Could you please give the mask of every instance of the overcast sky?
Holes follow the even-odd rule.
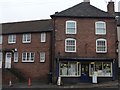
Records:
[[[73,6],[82,2],[84,1],[82,0],[0,0],[0,23],[3,22],[3,23],[8,22],[26,21],[32,20],[49,19],[50,19],[50,15],[54,14],[57,10],[59,12]],[[96,7],[105,11],[107,11],[107,2],[110,1],[110,0],[90,0],[91,5],[95,6]],[[115,2],[115,11],[118,11],[118,3],[120,0],[112,0],[113,1]]]

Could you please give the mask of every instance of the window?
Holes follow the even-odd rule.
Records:
[[[81,74],[81,66],[79,62],[60,62],[59,66],[60,68],[59,72],[60,76],[80,76]]]
[[[45,52],[41,52],[40,55],[40,62],[45,62]]]
[[[65,52],[76,52],[76,40],[72,38],[69,38],[65,40]]]
[[[1,34],[0,37],[0,44],[2,44],[3,38]]]
[[[41,42],[46,42],[46,33],[41,33]]]
[[[31,41],[31,34],[23,34],[23,43],[30,43]]]
[[[107,51],[107,44],[106,39],[97,39],[96,42],[96,52],[99,53],[106,53]]]
[[[106,33],[106,23],[102,21],[99,21],[95,23],[96,33],[96,34],[101,35],[105,35]]]
[[[2,52],[0,52],[0,68],[2,68]]]
[[[93,62],[89,65],[90,69],[90,76],[92,76],[94,72],[95,71],[96,71],[98,76],[101,76],[106,77],[104,76],[111,77],[112,75],[112,63],[110,62]]]
[[[14,52],[14,62],[18,62],[18,52]]]
[[[34,62],[35,54],[33,52],[27,53],[29,52],[26,52],[22,53],[22,62]]]
[[[66,34],[76,34],[76,21],[66,21]]]
[[[8,38],[8,43],[16,43],[16,35],[9,35]]]

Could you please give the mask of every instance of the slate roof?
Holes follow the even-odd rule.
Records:
[[[91,18],[101,18],[99,17],[104,18],[113,18],[115,17],[107,12],[101,10],[89,4],[91,3],[87,2],[83,2],[81,3],[80,3],[72,7],[62,11],[54,14],[55,15],[51,15],[51,17],[83,17],[81,18],[85,17],[86,19],[86,17]]]
[[[115,15],[116,15],[117,25],[120,26],[120,12],[116,12]]]
[[[28,21],[19,22],[7,23],[3,23],[2,26],[2,34],[10,34],[19,33],[17,34],[22,33],[30,33],[41,32],[52,31],[53,30],[52,21],[51,19],[45,19],[47,20],[42,20]]]

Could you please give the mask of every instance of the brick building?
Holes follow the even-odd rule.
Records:
[[[18,82],[20,80],[28,80],[29,77],[34,81],[48,82],[52,78],[48,78],[48,74],[53,76],[52,80],[56,83],[58,77],[61,77],[63,83],[71,83],[88,82],[92,82],[92,77],[95,71],[97,73],[99,82],[107,80],[115,80],[117,77],[117,71],[116,73],[117,65],[117,55],[116,51],[117,47],[116,43],[117,39],[117,33],[115,16],[114,9],[114,2],[109,2],[107,8],[108,6],[108,12],[103,11],[95,7],[90,4],[89,0],[85,0],[85,1],[79,4],[65,10],[61,12],[57,12],[53,15],[50,15],[52,19],[48,20],[41,20],[21,22],[7,23],[2,23],[2,35],[0,35],[0,41],[1,47],[0,58],[1,60],[0,65],[3,69],[3,82],[8,82],[11,78],[14,82]],[[3,60],[3,65],[2,63]]]
[[[105,12],[91,5],[89,0],[85,0],[85,1],[79,4],[60,12],[57,12],[53,15],[50,16],[52,17],[54,24],[54,32],[53,32],[55,36],[54,40],[55,44],[53,48],[54,48],[55,52],[54,53],[55,58],[54,67],[54,74],[55,78],[60,77],[62,78],[62,82],[65,83],[89,82],[92,82],[92,77],[94,72],[97,72],[98,80],[99,82],[107,80],[115,80],[117,77],[117,72],[114,70],[117,70],[117,57],[116,48],[117,50],[116,43],[117,38],[116,35],[116,24],[114,8],[114,2],[109,2],[107,6],[108,10],[109,11]]]
[[[118,63],[119,67],[120,70],[120,0],[118,3],[118,12],[116,12],[116,16],[117,24],[117,30],[118,42],[118,59],[119,65]]]
[[[28,80],[28,78],[31,78],[32,81],[39,81],[48,82],[48,74],[51,70],[50,61],[51,63],[51,44],[52,46],[51,39],[52,24],[51,20],[39,20],[37,21],[29,21],[23,22],[7,23],[3,23],[2,26],[2,35],[0,36],[2,47],[2,52],[0,53],[0,57],[3,58],[3,64],[1,64],[1,66],[3,69],[3,83],[9,82],[9,80],[12,80],[12,82],[16,82],[21,81]]]

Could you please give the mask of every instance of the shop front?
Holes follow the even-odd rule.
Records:
[[[83,58],[81,60],[81,58],[79,59],[59,59],[58,68],[57,67],[58,71],[57,69],[58,73],[57,71],[59,77],[61,77],[63,83],[80,83],[78,82],[92,83],[92,79],[94,72],[97,72],[98,83],[99,82],[110,80],[114,80],[115,78],[115,71],[114,71],[116,67],[115,68],[115,64],[114,59],[106,59],[100,58],[102,59],[98,58],[100,59],[96,58],[88,58],[90,59],[86,58],[87,59]]]

